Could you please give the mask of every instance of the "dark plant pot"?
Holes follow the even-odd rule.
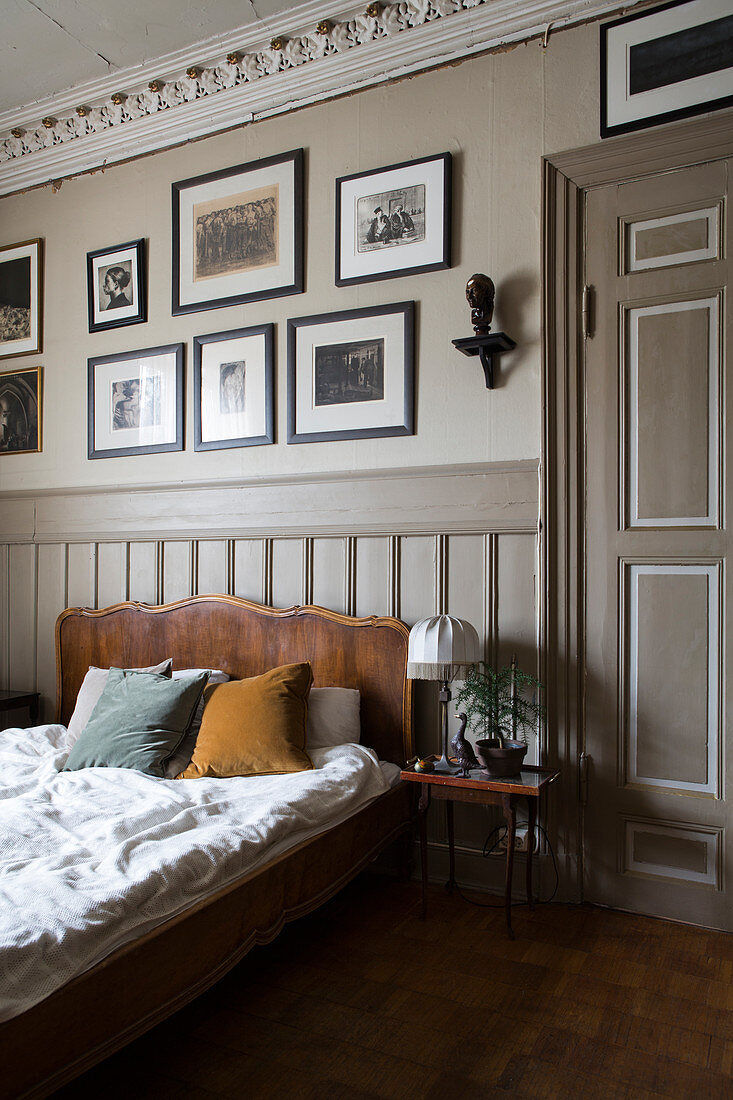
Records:
[[[497,739],[478,739],[475,745],[476,753],[484,768],[490,776],[497,778],[515,776],[520,772],[523,760],[528,748],[527,743],[509,740],[505,740],[504,745]]]

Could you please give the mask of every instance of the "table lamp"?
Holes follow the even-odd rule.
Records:
[[[442,725],[442,757],[435,765],[435,773],[454,774],[456,770],[448,760],[448,704],[452,696],[448,685],[452,680],[465,678],[469,668],[481,659],[481,648],[477,632],[471,624],[463,620],[445,614],[422,619],[411,628],[409,639],[407,673],[407,678],[437,681],[441,683],[439,695]]]

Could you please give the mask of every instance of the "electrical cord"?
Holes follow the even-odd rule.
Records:
[[[555,880],[554,886],[550,896],[544,899],[540,898],[534,899],[534,905],[549,904],[555,898],[559,885],[559,875],[554,850],[544,827],[537,822],[535,829],[543,834],[551,856]],[[487,837],[482,850],[482,856],[487,859],[501,844],[507,834],[507,825],[499,825],[492,830]],[[465,895],[458,884],[454,882],[454,888],[460,897],[468,903],[480,908],[505,909],[505,903],[479,902]],[[517,902],[510,902],[512,908],[528,906],[529,901]],[[500,835],[489,848],[491,840],[498,832]]]

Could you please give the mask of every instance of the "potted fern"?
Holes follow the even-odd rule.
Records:
[[[510,666],[497,669],[482,661],[470,669],[466,679],[456,698],[456,706],[466,714],[468,728],[478,735],[475,745],[477,756],[490,775],[497,777],[514,775],[519,772],[528,747],[527,736],[536,731],[539,722],[545,715],[545,706],[537,700],[543,686],[536,677],[519,669],[514,656]]]

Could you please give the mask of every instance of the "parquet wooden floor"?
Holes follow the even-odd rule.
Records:
[[[318,912],[289,926],[272,945],[257,949],[208,993],[130,1046],[55,1094],[58,1100],[108,1099],[203,1100],[217,1098],[317,1100],[373,1098],[441,1100],[502,1097],[543,1098],[733,1098],[733,936],[587,907],[554,905],[514,909],[515,942],[506,939],[503,911],[476,907],[435,887],[431,891],[427,921],[419,920],[420,890],[417,884],[364,875]]]

